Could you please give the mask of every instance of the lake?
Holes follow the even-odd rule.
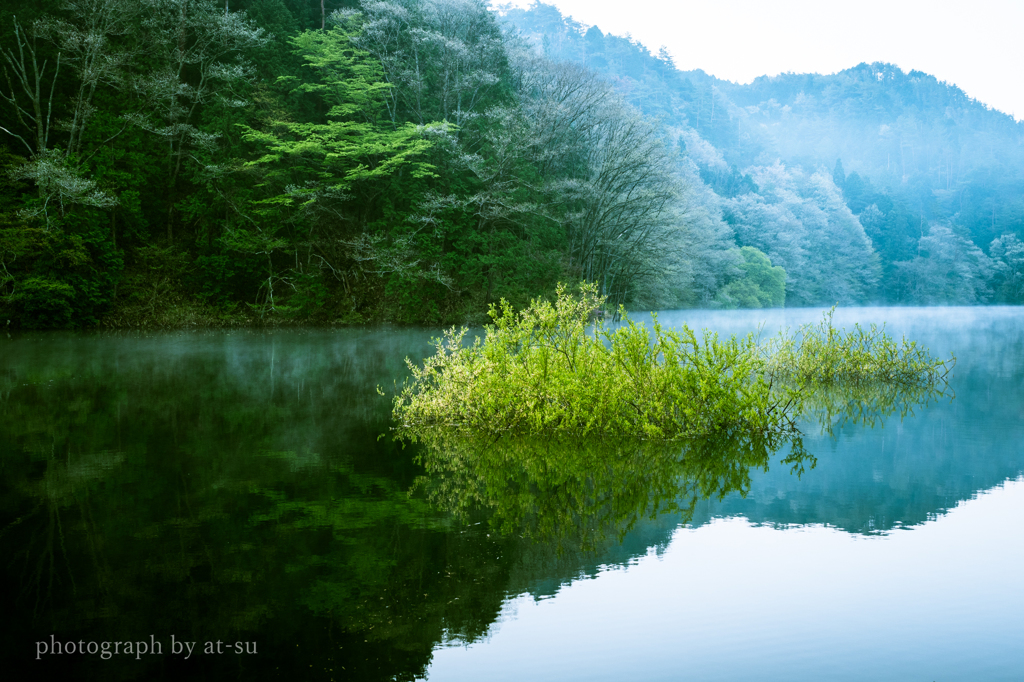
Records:
[[[863,419],[804,419],[797,443],[713,442],[686,444],[445,443],[402,446],[389,436],[390,390],[407,375],[404,359],[422,360],[437,329],[395,328],[147,333],[28,334],[0,339],[0,548],[5,582],[0,660],[37,674],[66,674],[72,679],[561,680],[1024,680],[1024,309],[994,308],[839,308],[836,324],[885,322],[891,334],[917,339],[939,356],[957,355],[948,395]],[[662,324],[766,334],[820,319],[821,310],[662,312]]]

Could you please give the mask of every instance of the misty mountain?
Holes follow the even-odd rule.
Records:
[[[786,305],[877,300],[907,303],[1022,302],[1024,247],[1024,124],[969,97],[959,88],[918,71],[905,72],[890,63],[864,63],[831,75],[791,73],[761,77],[746,85],[720,80],[701,71],[680,71],[665,51],[655,55],[639,43],[563,17],[555,7],[538,3],[527,9],[506,9],[502,13],[506,28],[549,59],[581,63],[601,74],[633,105],[658,120],[718,198],[724,221],[733,227],[737,244],[758,247],[789,274]],[[823,175],[829,175],[851,216],[836,216],[845,228],[822,222],[814,209],[809,221],[800,216],[802,204],[822,204]],[[815,264],[811,241],[822,232],[843,232],[844,250],[830,237],[831,259]],[[830,271],[837,265],[860,275],[829,284],[813,272],[816,266]],[[865,251],[862,233],[871,241]]]

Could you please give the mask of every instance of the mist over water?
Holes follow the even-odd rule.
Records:
[[[556,467],[531,469],[532,451],[492,449],[488,467],[433,469],[422,445],[399,446],[388,437],[390,403],[375,392],[407,376],[403,359],[421,360],[438,330],[413,328],[135,335],[29,335],[3,341],[0,356],[0,552],[5,558],[3,658],[86,679],[146,679],[160,674],[271,679],[309,669],[309,678],[384,679],[737,679],[904,679],[920,676],[1011,680],[1023,671],[1018,646],[1024,633],[1018,530],[1024,516],[1024,315],[1012,308],[839,308],[836,326],[885,322],[888,332],[918,340],[939,356],[955,352],[954,395],[873,426],[846,424],[829,436],[813,420],[802,424],[804,447],[816,462],[797,476],[781,461],[789,451],[728,455],[711,448],[674,461],[632,450],[615,455],[649,463],[600,476],[593,463],[620,461],[597,449],[561,452],[546,445]],[[50,656],[34,661],[35,643],[53,634],[66,640],[182,639],[257,642],[259,655],[117,658]],[[664,311],[662,324],[766,335],[821,319],[820,308],[772,311]],[[687,481],[720,482],[724,495],[649,508],[656,494],[696,490]],[[576,481],[593,480],[592,497],[572,497]]]

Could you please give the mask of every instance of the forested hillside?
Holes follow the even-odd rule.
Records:
[[[12,0],[0,13],[0,324],[22,328],[269,323],[445,322],[466,320],[503,296],[518,306],[568,280],[595,280],[613,304],[641,307],[820,305],[838,302],[973,303],[1024,301],[1024,127],[926,75],[867,64],[833,76],[783,76],[740,86],[678,69],[635,43],[575,24],[547,5],[492,13],[482,0],[43,0]]]
[[[697,71],[679,72],[665,52],[655,56],[641,44],[562,17],[556,8],[538,3],[528,10],[505,9],[505,29],[519,34],[548,58],[583,64],[607,77],[631,104],[662,122],[709,187],[738,244],[759,247],[788,273],[786,305],[826,302],[947,303],[1024,302],[1024,125],[967,97],[960,89],[920,72],[905,73],[891,64],[862,64],[833,75],[785,74],[740,86]]]

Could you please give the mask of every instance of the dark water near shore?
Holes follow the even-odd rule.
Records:
[[[956,394],[871,427],[849,423],[828,436],[816,422],[805,423],[803,473],[795,476],[791,449],[718,444],[677,459],[701,466],[656,470],[659,453],[529,451],[517,472],[467,467],[454,455],[443,475],[423,469],[421,446],[401,447],[387,438],[389,401],[374,391],[406,376],[403,358],[420,359],[437,330],[391,329],[119,335],[40,334],[0,340],[0,555],[4,572],[2,660],[27,674],[67,673],[72,679],[264,679],[407,680],[546,679],[1011,680],[1024,678],[1024,478],[1024,310],[1004,308],[876,309],[837,310],[837,323],[880,322],[958,360],[951,385]],[[820,311],[688,312],[661,313],[660,322],[744,333],[816,321]],[[132,642],[132,654],[51,653],[51,635],[65,646]],[[191,656],[171,651],[172,639],[198,643]],[[135,642],[159,643],[162,654],[137,654]],[[497,447],[491,459],[513,456]]]

